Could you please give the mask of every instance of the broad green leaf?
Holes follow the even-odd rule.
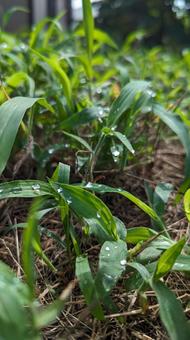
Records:
[[[31,311],[27,307],[27,311],[25,306],[29,306],[30,302],[30,293],[28,287],[24,284],[14,275],[12,271],[8,266],[1,262],[0,263],[0,326],[0,338],[8,340],[17,339],[21,340],[30,339],[28,340],[40,339],[39,334],[33,330],[32,324]]]
[[[86,189],[94,191],[100,193],[116,193],[121,195],[125,197],[131,201],[147,214],[154,220],[158,222],[160,226],[161,229],[163,230],[164,227],[162,222],[156,212],[145,203],[130,193],[124,190],[110,187],[105,185],[91,183],[89,182],[83,187]]]
[[[122,142],[127,149],[133,154],[135,153],[135,151],[127,137],[123,134],[117,131],[113,131],[113,135],[116,137],[117,137],[118,140]]]
[[[135,109],[135,111],[137,111],[146,104],[151,97],[147,91],[149,86],[149,83],[145,81],[134,81],[136,80],[129,82],[122,90],[118,98],[113,102],[108,119],[108,126],[112,126],[115,125],[122,115],[124,113],[134,104],[136,99],[138,95],[140,95],[144,94],[143,99],[138,105]]]
[[[186,216],[189,222],[190,222],[190,189],[188,189],[185,194],[184,197],[184,208]]]
[[[71,130],[78,127],[79,126],[87,124],[100,117],[99,113],[99,109],[95,107],[91,107],[85,109],[80,112],[75,113],[70,116],[61,122],[60,126],[62,129]]]
[[[138,243],[142,241],[145,241],[151,238],[152,237],[154,237],[157,233],[153,230],[149,228],[143,227],[133,227],[135,228],[130,228],[127,230],[127,234],[126,239],[127,243],[137,244]]]
[[[56,168],[53,174],[52,179],[53,181],[62,183],[69,184],[70,176],[70,166],[66,164],[64,164],[60,162],[59,163]]]
[[[40,104],[44,106],[48,103],[42,99],[38,98],[16,97],[6,101],[0,107],[0,175],[1,175],[5,167],[11,152],[20,124],[23,118],[26,111],[33,106],[36,102],[40,102]]]
[[[88,259],[85,257],[80,256],[76,258],[76,276],[79,282],[80,287],[82,292],[89,307],[91,312],[97,319],[102,320],[104,319],[104,316],[102,308],[100,304],[98,294],[96,289],[96,285],[89,266]]]
[[[127,231],[127,229],[125,225],[118,217],[114,216],[115,224],[116,222],[117,233],[120,239],[124,241],[126,241]]]
[[[160,316],[163,323],[171,339],[172,340],[190,340],[190,325],[186,318],[181,304],[172,291],[167,288],[161,281],[150,281],[152,288],[155,292],[157,297],[160,308]]]
[[[188,255],[179,255],[176,260],[172,268],[173,271],[188,272],[190,272],[190,256]]]
[[[149,272],[146,267],[141,264],[142,263],[134,262],[128,262],[127,265],[131,267],[136,270],[137,270],[137,271],[141,276],[144,281],[147,282],[150,280],[151,276]]]
[[[87,46],[87,51],[89,59],[90,60],[91,60],[93,51],[93,47],[94,31],[94,21],[92,11],[91,0],[82,0],[83,14],[83,20],[85,33]]]
[[[125,242],[121,240],[117,240],[119,241],[106,241],[103,245],[100,252],[99,257],[99,265],[98,272],[96,278],[96,282],[97,286],[100,286],[100,282],[103,289],[102,294],[106,293],[104,292],[109,292],[115,285],[120,277],[122,273],[125,269],[127,263],[126,258],[127,260],[127,246]]]
[[[173,245],[164,252],[161,256],[157,264],[157,266],[155,272],[154,277],[156,280],[162,277],[169,272],[172,268],[177,258],[180,254],[185,244],[186,240],[184,239],[182,239],[175,244]]]
[[[97,197],[91,193],[78,186],[71,185],[59,183],[55,183],[51,181],[52,186],[58,195],[63,198],[68,204],[70,208],[74,211],[76,215],[82,218],[86,223],[95,228],[99,228],[106,232],[108,236],[110,236],[115,239],[117,239],[117,235],[116,224],[114,219],[110,211],[106,205]]]
[[[71,138],[75,140],[82,145],[88,150],[91,152],[92,152],[92,149],[90,145],[82,138],[76,135],[69,133],[65,131],[62,131],[64,134],[70,138]]]
[[[160,217],[162,217],[164,213],[165,207],[168,201],[170,195],[173,188],[173,185],[169,183],[159,183],[156,187],[154,191],[152,189],[149,185],[150,184],[146,183],[146,189],[148,198],[150,203],[152,207],[157,213]]]
[[[10,198],[21,197],[26,198],[30,198],[42,196],[47,195],[53,195],[52,190],[49,184],[45,182],[41,181],[33,180],[15,180],[15,181],[0,183],[0,199]]]
[[[146,245],[148,246],[144,249],[142,249],[137,257],[137,259],[140,263],[145,264],[147,264],[155,261],[159,259],[160,255],[162,254],[162,250],[155,247],[153,247],[150,243],[150,246]]]

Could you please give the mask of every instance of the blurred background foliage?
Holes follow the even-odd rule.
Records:
[[[139,40],[148,47],[159,45],[163,45],[176,48],[184,47],[188,47],[190,40],[190,0],[91,0],[93,7],[97,26],[106,31],[115,39],[117,43],[122,44],[130,33],[136,31],[142,31],[139,35]],[[82,0],[39,0],[39,2],[35,0],[0,0],[0,22],[2,25],[2,19],[5,12],[13,6],[24,6],[29,12],[22,13],[18,12],[14,14],[7,28],[11,31],[20,31],[21,25],[24,30],[40,20],[39,15],[53,17],[64,10],[65,15],[62,21],[65,28],[70,28],[78,24],[82,18]]]
[[[130,33],[137,30],[146,30],[146,36],[145,43],[152,46],[162,44],[175,46],[188,45],[190,41],[190,0],[153,0],[105,0],[101,2],[99,9],[99,14],[97,18],[97,24],[112,35],[117,41],[122,42],[126,37]]]

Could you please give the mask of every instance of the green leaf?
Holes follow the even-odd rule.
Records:
[[[26,198],[30,198],[42,196],[47,195],[53,195],[52,190],[49,184],[45,182],[41,181],[33,180],[15,180],[15,181],[0,183],[0,199],[10,198],[21,197]]]
[[[29,11],[28,9],[22,6],[11,6],[10,9],[9,9],[4,13],[3,18],[3,25],[4,29],[5,27],[9,22],[11,18],[11,17],[14,13],[19,12],[28,13]]]
[[[135,153],[135,151],[132,146],[130,142],[127,137],[123,134],[117,131],[113,131],[113,135],[118,138],[118,140],[122,142],[127,149],[133,154]]]
[[[48,18],[45,18],[41,20],[38,24],[34,26],[33,31],[31,33],[30,38],[29,45],[32,49],[35,45],[38,37],[39,37],[40,33],[45,26],[50,22],[51,22],[52,19]]]
[[[117,239],[117,235],[116,224],[114,219],[110,211],[106,205],[97,197],[91,193],[78,186],[70,185],[59,183],[55,183],[51,181],[52,186],[58,195],[63,198],[68,204],[70,208],[74,211],[76,215],[84,219],[90,226],[94,226],[95,228],[99,228],[106,232],[108,236],[110,236],[115,239]]]
[[[61,82],[68,105],[71,110],[73,105],[72,102],[72,93],[71,84],[69,79],[66,73],[61,66],[57,57],[55,56],[53,56],[50,58],[44,56],[37,51],[36,50],[32,50],[35,55],[36,55],[45,62],[46,62],[59,78]]]
[[[33,299],[35,292],[35,266],[34,262],[33,245],[33,241],[35,238],[37,231],[38,224],[38,220],[36,212],[40,206],[41,202],[40,201],[36,201],[33,205],[30,212],[27,223],[27,227],[24,229],[23,238],[23,250],[22,254],[23,266],[27,283],[29,288],[30,288],[31,296]]]
[[[81,257],[81,256],[76,258],[76,276],[79,282],[80,288],[90,309],[91,312],[97,319],[102,320],[104,319],[104,316],[102,308],[100,304],[98,294],[96,289],[96,285],[89,266],[88,259],[85,257]]]
[[[0,320],[0,337],[7,340],[18,339],[22,340],[29,339],[34,339],[34,329],[32,329],[32,324],[30,320],[31,316],[29,310],[27,312],[25,306],[30,304],[30,293],[28,287],[24,284],[14,275],[12,271],[8,266],[1,262],[0,263]],[[36,333],[36,339],[40,339],[38,338]]]
[[[186,159],[185,170],[186,180],[190,179],[189,178],[190,162],[190,137],[189,130],[185,124],[183,122],[179,116],[165,109],[160,105],[159,104],[155,104],[154,106],[153,104],[153,111],[155,115],[159,116],[164,123],[177,135],[181,142],[184,148],[186,155]],[[186,187],[185,181],[182,185],[182,189],[183,189],[183,185]]]
[[[149,272],[146,267],[141,264],[142,263],[134,262],[128,262],[128,264],[127,265],[131,267],[137,271],[145,282],[148,282],[150,280],[151,276]]]
[[[98,272],[96,278],[96,283],[98,287],[101,284],[103,288],[102,295],[106,292],[108,292],[113,288],[120,277],[122,273],[125,269],[127,262],[126,260],[127,256],[127,246],[125,242],[121,240],[117,240],[119,241],[106,241],[103,245],[100,252],[99,257],[99,267]]]
[[[151,284],[152,288],[155,292],[157,297],[160,308],[160,316],[163,323],[171,339],[172,340],[189,340],[190,336],[190,326],[183,311],[181,303],[176,298],[173,292],[166,287],[161,281],[152,281]]]
[[[189,222],[190,222],[190,189],[188,189],[185,194],[184,197],[184,208],[186,216]]]
[[[27,82],[29,87],[29,96],[33,97],[32,96],[34,95],[35,83],[33,79],[27,73],[23,72],[19,71],[21,72],[17,72],[10,76],[6,78],[6,82],[8,86],[15,88],[21,85],[22,83]]]
[[[160,226],[161,229],[163,230],[164,227],[162,222],[156,212],[145,203],[135,196],[128,192],[124,190],[110,187],[105,185],[91,183],[89,182],[83,187],[86,189],[87,189],[100,193],[116,193],[121,195],[125,197],[131,201],[147,214],[154,220],[158,222]]]
[[[116,44],[110,36],[105,32],[99,29],[94,29],[94,39],[99,42],[103,43],[115,49],[119,49],[118,48]]]
[[[126,239],[127,243],[137,244],[138,243],[142,241],[145,241],[156,235],[157,233],[153,230],[149,228],[143,227],[133,227],[135,228],[130,228],[127,230],[127,234]]]
[[[99,117],[99,109],[95,107],[91,107],[85,109],[80,112],[75,113],[70,116],[66,119],[61,122],[60,126],[62,129],[69,130],[69,129],[72,130],[77,127],[83,125],[87,124]]]
[[[93,47],[94,31],[94,21],[92,11],[91,1],[89,0],[82,0],[83,12],[83,20],[85,33],[87,46],[87,51],[89,59],[90,60],[91,60],[93,51]]]
[[[69,184],[70,176],[70,166],[66,164],[59,162],[59,163],[56,168],[53,174],[52,179],[53,181],[62,183]]]
[[[190,272],[190,256],[188,255],[179,255],[176,260],[172,268],[173,271],[188,272]]]
[[[157,264],[157,265],[154,276],[155,279],[158,279],[162,277],[169,272],[172,268],[177,258],[180,254],[186,242],[186,240],[184,239],[182,239],[166,250],[161,256]]]
[[[26,111],[33,106],[36,102],[40,102],[41,105],[46,105],[47,102],[43,100],[43,101],[39,98],[16,97],[6,101],[0,107],[0,176],[4,170],[12,149],[20,124],[23,118]]]
[[[92,152],[92,149],[90,145],[82,138],[76,135],[66,132],[67,131],[62,131],[65,135],[75,140],[82,145],[88,150],[91,152]]]
[[[115,125],[122,115],[124,113],[133,105],[136,101],[137,96],[140,95],[143,101],[139,101],[139,103],[137,107],[136,105],[135,111],[137,111],[141,108],[147,103],[150,98],[150,96],[147,91],[148,87],[149,87],[149,83],[145,81],[130,81],[122,90],[118,98],[113,102],[108,119],[108,126],[112,126]]]

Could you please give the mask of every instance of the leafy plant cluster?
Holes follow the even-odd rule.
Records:
[[[56,236],[59,245],[75,256],[75,274],[92,316],[104,321],[105,311],[117,313],[119,309],[112,299],[111,292],[126,272],[128,278],[123,283],[127,291],[137,291],[141,301],[147,299],[146,292],[149,287],[154,291],[160,307],[160,317],[172,339],[190,339],[190,327],[180,302],[165,284],[163,278],[171,271],[189,273],[190,267],[189,247],[186,237],[174,242],[164,221],[164,210],[173,187],[167,183],[161,183],[153,190],[150,186],[146,186],[149,205],[124,189],[95,183],[94,178],[94,168],[103,169],[117,167],[122,170],[130,162],[137,160],[137,154],[147,153],[151,146],[147,144],[147,136],[137,133],[138,125],[146,120],[154,130],[161,124],[167,125],[179,138],[185,150],[186,160],[184,180],[180,190],[184,194],[184,207],[188,221],[190,220],[189,207],[189,168],[190,146],[189,128],[190,120],[188,109],[190,92],[187,76],[190,59],[190,53],[187,49],[181,57],[165,52],[158,48],[138,52],[132,49],[137,40],[142,37],[143,32],[137,32],[130,35],[120,50],[108,35],[94,27],[90,1],[83,0],[83,24],[69,34],[63,31],[60,24],[61,14],[54,19],[46,18],[36,25],[32,31],[23,35],[22,40],[1,30],[0,35],[0,65],[1,69],[0,110],[0,175],[4,171],[11,154],[14,156],[15,151],[24,148],[36,162],[38,170],[37,179],[26,179],[0,183],[0,199],[17,198],[34,198],[27,222],[17,226],[23,229],[22,261],[25,277],[25,283],[18,280],[4,263],[0,262],[0,297],[1,301],[0,314],[0,332],[3,339],[13,339],[13,332],[16,339],[40,339],[40,329],[52,321],[63,307],[66,299],[74,286],[74,282],[62,292],[61,297],[44,309],[36,302],[35,289],[36,279],[34,254],[40,257],[51,270],[56,272],[56,268],[43,251],[40,240],[42,231],[41,222],[46,214],[55,210],[59,212],[65,238],[64,242]],[[118,217],[114,216],[106,205],[99,197],[105,193],[114,193],[122,196],[134,203],[150,217],[151,223],[149,227],[142,226],[128,229]],[[88,240],[95,236],[100,246],[98,267],[96,273],[92,272],[87,256],[84,252],[73,221],[77,221],[81,227],[82,238]],[[76,172],[81,174],[82,183],[70,184],[70,166],[64,162],[59,162],[52,175],[46,179],[48,164],[51,170],[51,159],[58,151],[65,160],[73,151]],[[176,102],[176,95],[181,101]],[[142,310],[146,304],[141,303]]]

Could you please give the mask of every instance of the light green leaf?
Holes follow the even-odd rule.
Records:
[[[83,10],[83,20],[85,33],[87,46],[87,51],[89,59],[90,61],[92,57],[93,48],[94,30],[94,21],[92,11],[91,1],[89,0],[82,0]]]
[[[185,194],[184,197],[184,208],[186,216],[189,222],[190,222],[190,189],[188,189]]]
[[[172,268],[177,258],[180,254],[184,246],[186,241],[185,239],[182,239],[176,243],[166,250],[161,256],[157,264],[157,265],[154,276],[155,279],[158,279],[162,277],[169,272]]]
[[[33,79],[27,73],[20,71],[21,72],[17,72],[10,76],[6,78],[6,82],[8,86],[15,88],[21,85],[22,83],[27,82],[29,87],[29,96],[33,97],[32,96],[34,95],[35,83]]]
[[[129,228],[127,231],[127,234],[126,239],[127,243],[137,244],[138,243],[142,241],[145,241],[149,239],[157,234],[154,230],[150,229],[151,228],[142,227],[138,226],[140,227]]]
[[[72,93],[71,84],[69,79],[66,73],[61,66],[57,57],[55,56],[53,56],[50,58],[44,56],[37,51],[36,50],[32,50],[34,54],[36,54],[39,58],[45,62],[46,62],[59,78],[61,82],[68,105],[71,110],[72,108]]]

